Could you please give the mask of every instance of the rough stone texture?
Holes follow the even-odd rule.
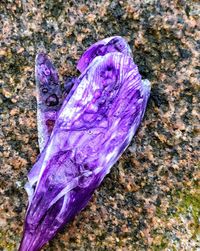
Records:
[[[0,44],[0,124],[0,250],[16,250],[20,240],[27,201],[27,196],[23,188],[28,170],[35,161],[38,153],[36,122],[36,108],[34,70],[34,59],[38,49],[45,48],[57,66],[61,77],[78,74],[75,68],[76,62],[85,49],[97,40],[113,35],[120,35],[126,38],[130,45],[142,76],[152,82],[152,94],[144,120],[137,135],[133,140],[131,145],[111,171],[85,210],[43,249],[48,251],[63,250],[188,250],[200,250],[200,188],[199,183],[200,177],[198,157],[200,153],[198,143],[200,130],[199,89],[199,76],[200,26],[199,22],[200,8],[199,1],[191,0],[168,0],[88,1],[39,1],[1,0],[0,9]]]

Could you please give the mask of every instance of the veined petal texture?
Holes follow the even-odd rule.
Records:
[[[45,53],[40,53],[36,56],[35,67],[35,75],[37,91],[37,112],[38,134],[39,147],[41,152],[45,146],[51,134],[57,115],[62,103],[62,96],[67,97],[70,91],[75,84],[79,82],[78,78],[71,78],[66,81],[64,85],[64,92],[62,95],[61,87],[58,74],[56,69],[49,58]],[[94,44],[88,48],[79,61],[77,68],[82,72],[86,69],[95,57],[99,56],[103,56],[108,53],[113,52],[120,52],[126,55],[130,55],[131,51],[129,46],[123,38],[119,36],[114,36],[102,40]],[[71,93],[69,96],[73,94]]]
[[[96,56],[89,65],[83,72],[79,79],[80,81],[73,90],[66,103],[64,102],[61,108],[50,138],[48,144],[41,154],[36,164],[40,166],[40,170],[37,181],[35,191],[30,201],[26,217],[24,236],[21,245],[20,250],[36,251],[52,238],[61,227],[72,219],[81,210],[86,206],[94,191],[98,187],[105,176],[116,162],[127,147],[135,134],[144,114],[149,96],[150,92],[150,85],[148,81],[142,81],[137,67],[130,56],[119,52],[111,52],[103,56]],[[34,183],[29,176],[30,188]]]
[[[112,36],[114,37],[109,37],[99,41],[89,47],[84,53],[81,57],[79,61],[78,60],[77,69],[81,72],[83,72],[85,70],[95,57],[99,56],[103,56],[107,54],[107,53],[116,52],[120,52],[126,55],[131,55],[131,51],[130,48],[125,39],[119,36]]]

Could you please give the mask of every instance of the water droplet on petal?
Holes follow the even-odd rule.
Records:
[[[47,106],[55,106],[59,104],[59,101],[58,97],[54,94],[53,94],[49,96],[46,101]]]
[[[43,64],[40,66],[42,71],[46,76],[50,75],[51,72],[49,68],[44,64]]]
[[[48,89],[47,88],[43,88],[42,91],[43,93],[47,93],[48,91]]]

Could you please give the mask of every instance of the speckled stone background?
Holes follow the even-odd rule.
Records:
[[[62,77],[79,74],[75,68],[77,60],[88,46],[100,39],[113,35],[120,35],[126,38],[130,45],[142,76],[152,81],[152,93],[144,120],[137,135],[129,147],[104,181],[85,210],[81,213],[43,249],[47,251],[68,250],[114,250],[118,251],[135,250],[200,250],[200,189],[199,182],[200,176],[198,159],[200,151],[198,142],[200,130],[199,89],[200,15],[199,0],[167,0],[87,1],[75,1],[0,0],[0,152],[0,250],[10,251],[17,250],[21,236],[27,201],[27,196],[23,187],[28,172],[36,159],[38,152],[36,121],[36,107],[34,73],[34,59],[39,48],[45,48],[57,66]]]

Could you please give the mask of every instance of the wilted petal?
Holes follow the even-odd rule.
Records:
[[[83,72],[85,70],[95,57],[99,56],[103,56],[108,53],[113,52],[120,52],[126,55],[130,55],[131,53],[130,47],[129,46],[126,41],[122,37],[118,36],[114,36],[102,40],[94,44],[87,49],[84,53],[80,59],[78,63],[77,68],[80,72]]]
[[[38,132],[39,142],[43,141],[40,148],[40,152],[45,151],[46,143],[47,143],[52,131],[53,127],[51,128],[47,128],[46,121],[49,117],[49,111],[45,112],[44,109],[41,109],[41,106],[38,105],[38,120],[39,118],[38,125]],[[33,195],[34,192],[34,188],[38,180],[39,175],[44,155],[39,155],[38,160],[32,168],[28,174],[28,179],[29,181],[25,186],[29,199],[29,203],[31,202]],[[60,97],[60,105],[61,105],[63,101],[63,106],[66,106],[67,103],[70,98],[73,94],[77,87],[80,81],[79,78],[75,77],[69,77],[71,78],[67,78],[64,84],[64,91],[62,94],[62,100]],[[52,114],[55,115],[53,116],[54,122],[55,125],[55,121],[59,114],[60,108],[60,106],[58,106],[56,112]],[[45,102],[42,102],[43,107],[45,107]],[[38,81],[37,82],[39,85]],[[63,100],[64,97],[64,102]]]
[[[95,58],[90,65],[79,78],[80,83],[74,85],[72,89],[70,98],[63,104],[56,122],[50,139],[47,146],[41,155],[37,162],[40,167],[39,177],[34,194],[27,212],[26,219],[24,236],[20,250],[22,251],[26,250],[33,251],[39,250],[48,240],[50,240],[61,227],[72,219],[78,212],[84,208],[94,192],[110,169],[114,165],[128,145],[135,134],[144,114],[150,91],[150,86],[148,81],[142,82],[137,67],[129,56],[114,52],[104,56]]]
[[[62,102],[62,97],[61,86],[60,86],[58,74],[55,68],[51,62],[48,58],[46,54],[42,53],[39,53],[36,58],[35,65],[35,73],[37,93],[37,112],[38,134],[38,139],[39,143],[40,151],[42,151],[46,144],[50,136],[55,123],[56,118]]]

